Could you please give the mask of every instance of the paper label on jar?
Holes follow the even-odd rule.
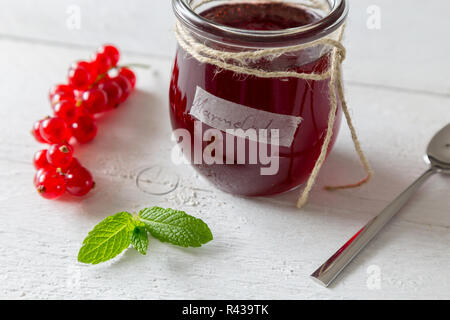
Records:
[[[256,130],[263,129],[269,131],[273,129],[279,129],[279,146],[290,147],[293,141],[295,132],[303,119],[299,117],[274,113],[255,109],[226,100],[213,95],[201,88],[197,86],[196,93],[190,112],[191,115],[209,126],[222,131],[236,130],[235,136],[239,136],[241,132],[252,128]]]

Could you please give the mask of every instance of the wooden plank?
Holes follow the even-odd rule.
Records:
[[[352,264],[332,290],[321,289],[307,276],[346,240],[426,168],[420,157],[428,141],[436,130],[450,121],[447,98],[433,95],[408,93],[356,85],[347,85],[348,98],[361,140],[377,174],[370,184],[359,189],[329,193],[320,189],[324,185],[351,181],[361,176],[348,132],[343,128],[335,150],[328,160],[313,192],[310,203],[303,211],[294,207],[297,191],[279,197],[250,199],[231,196],[212,188],[189,167],[174,167],[167,162],[171,149],[167,101],[170,60],[126,54],[124,60],[151,64],[153,70],[138,70],[138,88],[127,103],[101,120],[99,135],[93,143],[77,148],[77,155],[95,176],[97,187],[83,202],[67,197],[59,201],[44,201],[33,191],[31,156],[40,146],[28,135],[32,122],[48,112],[47,90],[51,85],[64,79],[67,67],[72,60],[89,56],[89,50],[34,44],[18,41],[2,40],[0,44],[0,61],[9,61],[1,66],[3,74],[9,76],[1,85],[0,134],[0,209],[2,213],[0,228],[0,298],[134,298],[163,299],[278,298],[358,299],[395,298],[450,298],[448,283],[450,279],[448,247],[450,243],[448,178],[436,177],[425,186],[405,210]],[[103,217],[122,210],[135,210],[152,204],[179,208],[204,219],[213,230],[215,240],[201,249],[181,249],[152,240],[148,256],[142,257],[131,249],[113,262],[93,267],[75,263],[77,252],[85,235]],[[180,185],[175,191],[164,196],[149,195],[136,188],[136,173],[153,165],[169,166],[180,178]],[[380,271],[381,287],[377,289],[367,285],[373,268]]]

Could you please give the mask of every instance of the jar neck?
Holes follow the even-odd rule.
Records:
[[[203,0],[172,0],[173,9],[178,20],[181,24],[195,36],[228,46],[236,46],[252,48],[262,48],[283,47],[307,43],[336,34],[336,30],[340,28],[344,23],[348,13],[348,0],[317,0],[312,3],[320,5],[321,10],[319,14],[323,17],[310,24],[293,28],[278,30],[251,30],[235,28],[223,25],[205,18],[200,15],[207,5],[209,7],[220,4],[243,2],[247,3],[256,1],[248,0],[237,1]],[[284,3],[311,8],[311,1],[284,1]],[[280,0],[273,0],[273,2],[280,2]]]

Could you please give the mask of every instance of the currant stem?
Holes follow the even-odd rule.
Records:
[[[140,63],[129,63],[131,64],[121,65],[116,67],[116,69],[125,68],[123,67],[130,68],[138,68],[147,69],[151,69],[151,65]]]

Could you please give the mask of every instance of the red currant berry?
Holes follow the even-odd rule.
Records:
[[[39,176],[48,169],[46,168],[41,168],[37,170],[34,177],[34,184],[36,188],[39,180]],[[51,166],[50,168],[52,168]]]
[[[38,151],[34,154],[33,161],[34,167],[37,169],[45,168],[49,166],[50,165],[47,159],[47,150],[45,149]]]
[[[64,120],[68,123],[70,123],[74,121],[76,117],[77,109],[75,101],[71,100],[66,100],[58,102],[55,106],[54,104],[53,108],[54,112],[55,116],[56,116]]]
[[[65,176],[66,190],[71,194],[75,196],[83,196],[87,194],[95,185],[91,174],[85,167],[79,166],[80,167],[71,168],[66,172]]]
[[[111,79],[111,78],[108,73],[104,73],[106,74],[103,74],[101,78],[98,80],[97,87],[101,84]]]
[[[88,113],[93,114],[98,113],[104,111],[105,108],[107,104],[107,100],[108,98],[106,92],[100,89],[96,88],[92,88],[91,90],[85,91],[82,97],[82,106]]]
[[[43,169],[43,171],[39,171],[36,175],[35,185],[37,190],[41,196],[47,199],[55,199],[61,196],[64,192],[66,188],[65,183],[64,176],[55,169],[50,167],[49,168]]]
[[[103,54],[107,56],[110,59],[112,66],[116,66],[119,60],[120,56],[119,50],[114,46],[112,45],[105,45],[101,47],[100,47],[97,52],[99,54]]]
[[[118,83],[116,83],[113,79],[109,79],[99,84],[98,88],[106,92],[108,100],[108,105],[107,103],[106,109],[112,109],[117,107],[123,94],[123,92],[121,88]]]
[[[104,53],[101,53],[97,52],[93,58],[93,63],[95,64],[97,73],[99,75],[101,75],[106,73],[114,66],[110,57]]]
[[[118,75],[117,77],[113,78],[113,82],[114,81],[120,86],[122,90],[122,94],[119,100],[119,103],[121,103],[125,101],[128,97],[130,94],[132,90],[132,87],[130,82],[126,77],[122,75]]]
[[[63,94],[57,94],[55,95],[54,95],[51,101],[51,106],[53,106],[58,103],[64,101],[73,101],[71,102],[76,103],[76,98],[74,98],[71,96],[67,96]]]
[[[97,133],[97,126],[94,119],[90,116],[84,115],[80,115],[72,124],[71,128],[73,137],[80,143],[86,143],[93,140]]]
[[[88,110],[87,111],[84,107],[80,106],[78,108],[77,106],[76,113],[76,118],[75,120],[80,117],[83,116],[87,116],[92,117],[92,115]]]
[[[70,145],[66,144],[54,144],[48,149],[47,156],[47,161],[53,166],[57,168],[61,168],[64,169],[69,167],[71,163],[73,156],[73,149]]]
[[[68,80],[69,84],[75,88],[76,89],[80,89],[80,90],[88,88],[95,80],[95,79],[92,74],[92,71],[88,68],[82,64],[78,63],[73,65],[72,65],[70,69],[69,68]]]
[[[82,96],[84,92],[84,90],[74,90],[75,97],[75,101],[80,101],[82,98]]]
[[[75,98],[74,93],[74,88],[71,86],[63,84],[53,86],[50,90],[49,95],[49,101],[53,101],[55,96],[57,95],[61,98],[59,99],[62,100],[61,97],[63,97],[66,99],[73,99]]]
[[[41,135],[40,130],[42,123],[43,120],[39,120],[34,123],[33,128],[31,132],[32,132],[32,134],[38,142],[43,143],[47,143],[47,142]]]
[[[95,81],[98,75],[97,70],[97,66],[94,62],[80,61],[72,65],[73,68],[81,67],[85,69],[90,73],[91,79],[92,79],[91,84]]]
[[[134,89],[136,82],[136,77],[134,73],[131,69],[124,67],[120,69],[119,74],[124,76],[129,80],[132,87]]]
[[[80,167],[82,166],[78,159],[75,157],[73,157],[71,162],[68,168],[67,168],[68,170],[71,169],[75,168]]]
[[[68,138],[68,130],[66,122],[62,118],[56,117],[50,117],[43,120],[40,126],[40,130],[39,131],[42,138],[48,143],[64,143]]]

